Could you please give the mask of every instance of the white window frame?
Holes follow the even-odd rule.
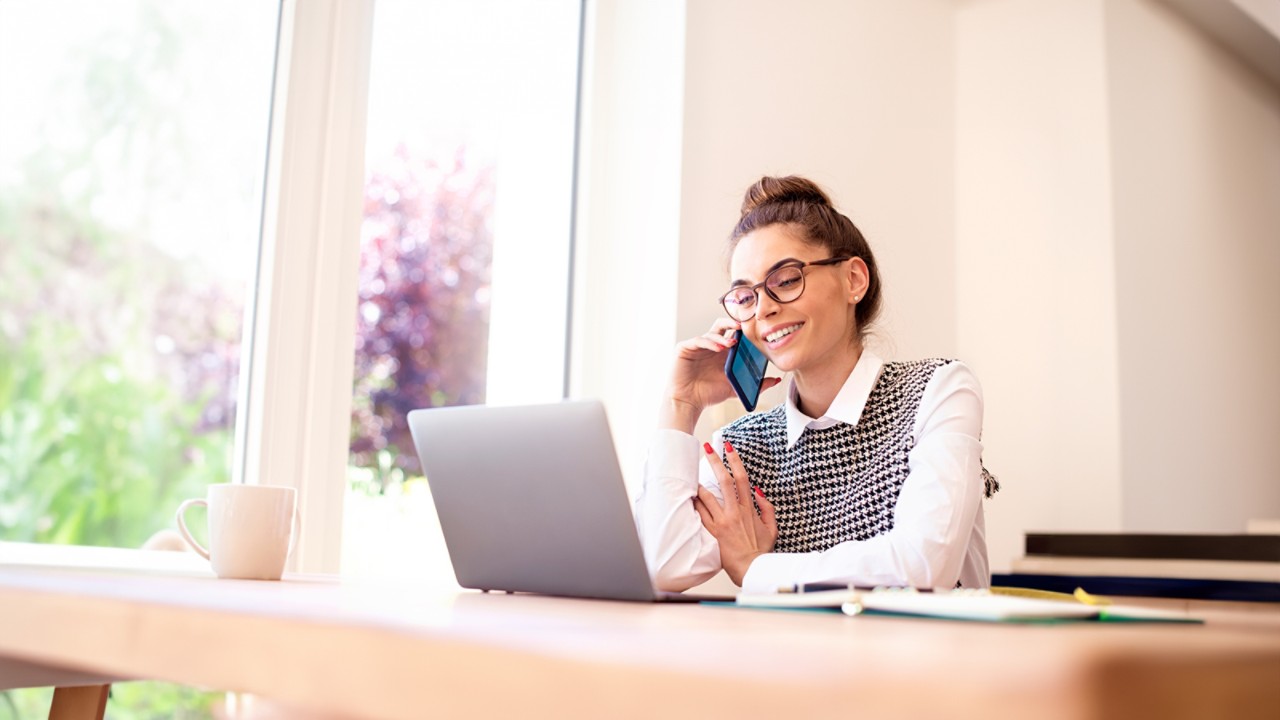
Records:
[[[282,3],[256,302],[252,306],[249,372],[242,390],[243,419],[238,423],[238,482],[295,486],[299,492],[301,531],[289,569],[299,572],[338,572],[340,568],[342,518],[349,440],[358,264],[365,149],[364,145],[374,0],[286,0]]]
[[[247,383],[243,385],[237,481],[291,485],[299,489],[303,526],[290,569],[296,572],[333,573],[341,571],[343,507],[346,494],[367,105],[375,0],[283,0],[259,273]],[[682,159],[680,117],[683,89],[685,0],[587,0],[582,74],[576,220],[578,230],[568,384],[569,395],[604,399],[629,483],[635,490],[642,449],[656,420],[655,404],[674,337]],[[621,326],[615,321],[631,308],[630,297],[607,279],[636,276],[640,268],[660,306]],[[626,110],[637,97],[660,111],[663,123],[635,123]],[[618,144],[664,149],[659,158],[639,150],[622,154],[608,149]],[[643,212],[634,211],[636,196],[648,198]],[[667,80],[654,88],[655,71]]]

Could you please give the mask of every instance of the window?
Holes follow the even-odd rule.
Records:
[[[546,402],[563,398],[564,388],[580,13],[578,0],[531,3],[513,0],[381,0],[375,12],[371,67],[350,464],[351,493],[345,504],[343,569],[350,573],[402,573],[407,565],[425,577],[451,577],[405,417],[411,409],[458,404]]]
[[[271,4],[246,0],[217,7],[165,2],[21,2],[0,4],[0,349],[0,539],[136,547],[155,531],[169,526],[176,502],[230,476],[245,304],[256,261],[277,16]]]
[[[169,528],[178,501],[242,473],[249,481],[297,484],[303,492],[304,531],[295,556],[304,572],[335,570],[339,549],[354,573],[404,567],[451,576],[444,553],[420,560],[432,540],[430,501],[396,415],[386,388],[405,389],[417,404],[552,401],[564,395],[580,6],[578,0],[381,1],[377,4],[367,129],[361,109],[371,0],[313,3],[232,0],[213,7],[178,0],[0,0],[0,540],[137,546],[158,529]],[[359,302],[337,315],[326,302],[337,296],[356,300],[355,232],[333,230],[357,219],[342,215],[347,181],[358,182],[350,145],[362,142],[368,138]],[[167,716],[177,706],[200,718],[218,700],[170,687],[137,691],[139,716]],[[336,316],[357,320],[360,346],[355,378],[331,358],[352,357],[353,337]],[[40,712],[20,693],[0,694],[0,717]],[[351,440],[348,498],[331,476],[349,433]],[[393,294],[437,289],[453,300],[399,305]],[[396,374],[406,367],[445,373],[435,385]],[[403,348],[453,346],[419,364]],[[241,391],[249,380],[250,315],[254,316],[253,393]],[[439,251],[439,238],[460,244],[453,255]],[[113,691],[112,706],[131,691],[128,683]],[[415,338],[414,327],[442,333]],[[236,425],[249,431],[238,445]]]
[[[173,511],[183,498],[204,495],[204,485],[231,479],[245,312],[255,274],[279,7],[270,2],[242,0],[211,5],[163,0],[53,1],[0,2],[0,541],[139,547],[155,532],[172,527]],[[144,716],[171,717],[177,708],[199,717],[218,697],[175,686],[125,684],[113,692],[112,707]],[[47,691],[0,693],[0,717],[43,715],[48,706]]]

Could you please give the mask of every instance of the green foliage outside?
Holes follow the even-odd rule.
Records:
[[[0,296],[0,540],[139,548],[153,533],[173,526],[172,511],[182,499],[203,495],[205,485],[230,479],[231,427],[227,407],[226,368],[211,373],[194,371],[212,357],[238,352],[239,322],[222,316],[239,313],[238,306],[206,302],[213,280],[132,237],[96,225],[73,206],[52,202],[37,195],[12,191],[0,203],[0,266],[5,270]],[[166,353],[155,352],[156,337],[167,338]]]
[[[65,8],[55,4],[46,23],[33,16],[35,5],[0,7],[0,28],[14,22],[81,30],[82,44],[39,48],[36,57],[20,57],[0,46],[0,63],[36,76],[43,95],[6,100],[9,117],[37,118],[35,136],[15,138],[31,151],[0,177],[0,541],[138,547],[156,531],[173,527],[172,513],[181,499],[203,495],[206,484],[229,480],[244,284],[182,254],[177,237],[226,237],[218,221],[244,201],[254,203],[252,173],[261,168],[261,144],[244,140],[265,133],[245,123],[222,122],[211,135],[190,120],[209,118],[200,108],[235,106],[254,84],[230,73],[211,78],[201,57],[224,37],[243,37],[236,15],[219,11],[201,17],[195,6],[141,0],[102,7],[107,22],[65,26]],[[112,720],[210,718],[222,694],[162,683],[124,683],[113,686],[106,716]],[[0,720],[47,716],[50,689],[0,692]],[[269,88],[269,53],[262,84]]]
[[[53,694],[53,688],[38,688],[29,690],[9,691],[0,693],[0,720],[25,720],[29,718],[38,718],[47,717]]]
[[[149,682],[118,683],[111,687],[106,716],[107,720],[203,720],[214,716],[214,708],[221,704],[221,693],[210,693],[177,685]],[[52,688],[33,689],[0,693],[0,720],[24,720],[47,717],[53,694]]]
[[[207,484],[230,481],[245,283],[167,249],[148,211],[132,222],[104,220],[101,210],[131,181],[141,187],[142,207],[184,206],[189,193],[208,195],[213,207],[230,206],[253,185],[227,180],[228,168],[244,167],[243,159],[209,142],[235,140],[228,128],[217,138],[183,136],[185,106],[196,86],[182,74],[184,46],[209,19],[193,17],[188,7],[141,1],[132,28],[78,49],[67,75],[55,79],[57,115],[74,119],[78,141],[40,142],[21,168],[21,184],[0,184],[0,541],[138,547],[156,532],[173,527],[173,511],[184,498],[204,496]],[[483,401],[494,168],[470,161],[463,149],[442,160],[419,160],[402,147],[372,172],[366,188],[352,434],[351,489],[366,498],[411,484],[418,469],[403,416],[411,408]],[[211,718],[222,694],[162,683],[124,683],[113,686],[106,716],[112,720]],[[51,690],[0,691],[0,720],[46,716]]]
[[[73,360],[77,343],[68,328],[49,327],[36,330],[20,346],[3,348],[7,361],[0,369],[0,538],[31,542],[139,547],[155,532],[172,526],[171,512],[183,499],[202,495],[207,484],[224,481],[230,476],[226,462],[227,430],[200,434],[193,430],[198,409],[187,405],[166,385],[138,376],[117,356],[107,355]],[[48,362],[47,358],[65,358],[64,362]]]

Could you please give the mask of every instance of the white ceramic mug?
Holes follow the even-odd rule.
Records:
[[[207,498],[188,499],[179,506],[176,516],[180,532],[188,544],[198,553],[210,561],[215,574],[221,578],[265,580],[279,580],[293,548],[299,528],[295,488],[284,486],[233,484],[213,484],[208,487]],[[186,525],[184,515],[189,508],[199,505],[207,506],[209,548],[203,546],[193,538]]]

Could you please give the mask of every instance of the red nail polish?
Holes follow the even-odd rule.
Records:
[[[714,454],[712,446],[708,443],[704,443],[704,451],[708,454]]]
[[[764,499],[764,495],[761,489],[757,486],[756,485],[753,489],[755,493],[759,498]]]
[[[725,447],[727,452],[735,452],[734,448],[728,440],[726,440],[725,443]]]

